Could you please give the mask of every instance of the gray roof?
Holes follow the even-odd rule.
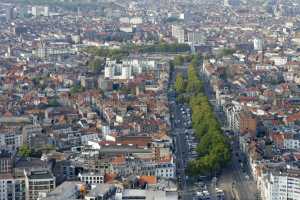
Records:
[[[44,170],[46,171],[32,171],[32,172],[28,174],[28,178],[31,179],[51,179],[55,178],[51,172]]]
[[[85,196],[90,197],[104,196],[105,194],[110,192],[116,189],[117,188],[113,185],[111,184],[107,184],[104,183],[100,184],[93,184],[92,187],[91,191]]]
[[[60,199],[67,200],[72,200],[76,199],[77,195],[81,185],[84,183],[80,182],[76,182],[78,181],[70,182],[68,181],[63,183],[59,186],[53,191],[47,194],[46,198],[42,199],[45,200],[62,200]]]

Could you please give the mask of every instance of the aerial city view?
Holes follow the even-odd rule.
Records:
[[[300,200],[300,0],[0,0],[0,200]]]

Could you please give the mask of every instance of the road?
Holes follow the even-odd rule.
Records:
[[[255,182],[250,174],[250,171],[247,166],[249,166],[241,158],[242,153],[240,151],[239,147],[238,136],[236,136],[231,138],[232,144],[232,160],[229,166],[223,170],[222,174],[218,178],[218,187],[224,190],[225,194],[225,199],[255,200],[256,199],[258,192]],[[222,126],[226,126],[226,119],[224,113],[219,109],[217,107],[214,94],[212,89],[209,84],[209,81],[205,80],[204,76],[202,75],[200,70],[200,75],[204,83],[204,88],[205,92],[214,108],[215,115]],[[244,169],[241,168],[241,162],[243,162]]]
[[[213,194],[216,186],[224,191],[225,195],[225,199],[232,200],[232,199],[249,200],[255,200],[258,192],[257,193],[256,185],[249,173],[249,169],[246,168],[242,169],[240,163],[241,157],[241,153],[239,149],[238,142],[238,137],[232,137],[232,161],[227,168],[224,169],[219,177],[217,177],[217,182],[213,184],[208,182],[209,191]],[[188,200],[193,199],[193,190],[191,186],[188,186],[185,172],[188,156],[188,145],[185,134],[185,127],[184,122],[186,119],[184,118],[180,109],[183,106],[176,103],[176,98],[173,92],[169,92],[170,109],[171,115],[173,117],[171,122],[173,139],[174,139],[177,171],[177,175],[179,186],[179,192],[182,198]],[[214,94],[210,86],[208,81],[205,81],[204,84],[205,93],[208,97],[211,103],[214,107],[215,114],[222,126],[226,126],[226,120],[223,112],[218,109],[217,108]],[[176,75],[176,73],[180,73],[186,76],[186,66],[180,68],[176,68],[171,77],[170,86],[174,84]],[[243,166],[247,166],[245,162]]]
[[[185,171],[187,162],[188,152],[188,146],[185,135],[185,127],[184,122],[185,120],[180,109],[180,104],[176,103],[176,99],[175,94],[171,92],[169,95],[170,108],[171,116],[173,116],[171,121],[173,138],[175,142],[175,148],[176,162],[178,183],[180,190],[180,195],[184,200],[188,200],[192,199],[192,194],[188,191],[187,182]],[[170,85],[173,85],[175,83],[175,79],[177,71],[174,71],[171,77],[172,77],[170,81]]]

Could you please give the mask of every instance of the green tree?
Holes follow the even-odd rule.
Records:
[[[31,154],[32,153],[28,145],[23,145],[19,148],[18,153],[19,155],[23,157],[29,157]]]
[[[177,74],[175,84],[175,91],[180,94],[183,93],[184,93],[185,89],[185,82],[183,77],[182,74]]]

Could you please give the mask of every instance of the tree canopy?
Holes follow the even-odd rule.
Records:
[[[219,124],[215,116],[212,108],[207,97],[203,92],[203,84],[198,75],[197,68],[200,63],[200,60],[198,56],[193,56],[190,64],[188,68],[188,79],[186,85],[183,84],[183,79],[180,74],[177,75],[175,84],[176,92],[180,95],[187,94],[184,96],[189,96],[189,100],[188,102],[192,111],[192,125],[195,132],[197,138],[199,142],[196,149],[199,156],[198,158],[189,162],[188,166],[187,171],[189,175],[197,175],[201,174],[210,175],[218,171],[223,167],[229,162],[231,158],[230,149],[227,139],[223,134]]]
[[[28,145],[23,145],[19,148],[18,153],[21,157],[30,157],[31,153],[32,153]]]
[[[185,82],[182,74],[178,74],[176,77],[175,84],[175,91],[178,93],[183,93],[185,90]]]

